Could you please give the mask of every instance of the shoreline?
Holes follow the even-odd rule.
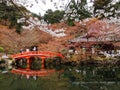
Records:
[[[106,66],[111,65],[115,66],[114,65],[116,66],[120,66],[120,59],[110,60],[99,60],[89,59],[87,60],[73,61],[68,61],[63,64],[67,65],[76,66],[81,65],[79,66],[90,65],[99,65],[97,66],[102,65],[108,65]]]

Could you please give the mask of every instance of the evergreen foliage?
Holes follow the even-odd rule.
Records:
[[[0,53],[3,52],[4,52],[4,48],[2,47],[0,47]]]
[[[43,19],[47,22],[52,24],[57,23],[58,23],[63,19],[64,11],[58,11],[60,10],[52,11],[50,8],[49,11],[48,9],[43,17]]]
[[[30,58],[32,62],[31,63],[30,68],[33,70],[40,70],[42,65],[42,63],[41,58],[37,57],[32,57]]]
[[[67,8],[66,15],[67,22],[69,22],[71,20],[76,20],[74,19],[82,20],[86,18],[92,17],[91,16],[91,14],[86,7],[87,3],[87,1],[85,0],[78,1],[76,2],[75,0],[71,0],[71,1]]]
[[[12,5],[9,5],[5,2],[1,2],[0,5],[0,20],[1,24],[9,26],[9,28],[17,28],[16,31],[16,32],[20,34],[21,30],[21,22],[20,24],[16,22],[18,21],[17,20],[23,17],[22,13],[17,10],[17,8]],[[20,9],[27,12],[27,11],[24,7],[20,6],[22,7],[17,6],[20,8],[22,8]]]

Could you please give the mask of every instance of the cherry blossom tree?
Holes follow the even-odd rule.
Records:
[[[119,35],[117,35],[120,31],[120,26],[113,23],[112,24],[107,22],[107,19],[103,20],[98,20],[93,23],[89,24],[87,27],[88,31],[88,35],[92,35],[93,36],[99,41],[105,41],[103,40],[107,41],[105,40],[109,41],[113,41],[118,38],[116,37]]]

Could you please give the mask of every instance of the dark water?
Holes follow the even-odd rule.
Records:
[[[104,66],[86,66],[88,65],[84,66],[70,67],[69,67],[65,69],[65,71],[63,75],[65,78],[69,78],[69,79],[71,83],[71,87],[72,87],[82,90],[120,90],[120,67],[118,66],[106,66],[108,65]]]
[[[70,66],[63,66],[59,67],[59,64],[58,67],[56,66],[58,70],[61,68],[64,69],[64,72],[53,75],[53,76],[51,75],[47,77],[38,77],[37,81],[36,79],[35,81],[32,76],[29,80],[25,77],[21,79],[22,78],[18,76],[20,75],[15,75],[10,73],[2,74],[0,72],[0,85],[1,89],[0,90],[120,90],[120,67],[117,65],[109,65],[105,64],[107,65],[86,65],[80,66],[82,65],[75,66],[77,65],[73,66],[69,65]]]

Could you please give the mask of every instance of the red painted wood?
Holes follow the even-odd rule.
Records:
[[[11,57],[14,58],[23,58],[29,56],[35,56],[48,57],[60,56],[63,60],[64,59],[63,55],[59,53],[56,53],[44,51],[32,51],[28,52],[24,52],[12,55]]]
[[[44,68],[44,62],[45,58],[49,58],[57,56],[62,58],[64,61],[64,58],[62,54],[58,53],[49,52],[43,51],[44,52],[38,51],[32,51],[30,52],[24,52],[17,54],[12,55],[11,57],[15,59],[24,58],[28,59],[27,60],[27,68],[25,69],[14,69],[10,72],[17,74],[23,75],[36,76],[45,76],[50,74],[56,71],[52,69],[53,70],[48,70]],[[36,70],[38,71],[34,70],[30,70],[30,57],[33,56],[37,56],[41,58],[42,60],[42,69],[40,70]]]

